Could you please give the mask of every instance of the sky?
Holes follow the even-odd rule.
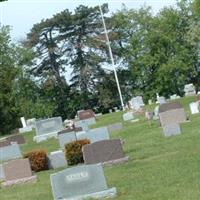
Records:
[[[123,3],[129,8],[137,9],[144,5],[151,6],[153,10],[154,14],[155,14],[161,9],[165,6],[173,6],[176,4],[176,0],[8,0],[8,1],[0,3],[0,23],[4,25],[9,25],[12,27],[11,36],[14,41],[20,40],[26,37],[26,35],[30,30],[34,24],[39,23],[43,19],[49,18],[65,9],[72,11],[81,4],[89,6],[95,6],[99,4],[108,3],[110,12],[114,12],[120,9]]]
[[[108,3],[110,13],[114,12],[121,9],[123,2],[127,8],[138,9],[144,5],[151,6],[154,14],[155,14],[161,9],[165,6],[175,6],[177,0],[8,0],[8,1],[0,3],[0,25],[9,25],[12,27],[11,36],[13,42],[18,42],[16,41],[22,40],[26,38],[26,34],[29,33],[34,24],[39,23],[43,19],[50,18],[54,15],[66,9],[68,9],[73,12],[73,10],[81,4],[88,6],[95,6],[99,4]],[[67,80],[69,81],[71,76],[72,69],[67,66],[66,65],[67,69],[65,75]],[[104,68],[112,70],[112,67],[110,66],[104,66]]]

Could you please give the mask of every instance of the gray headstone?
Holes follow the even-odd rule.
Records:
[[[127,112],[129,113],[124,113],[123,116],[123,120],[125,121],[129,121],[134,119],[134,116],[132,112]]]
[[[160,96],[160,98],[159,96],[157,100],[160,105],[167,103],[166,102],[166,101],[165,97]]]
[[[60,151],[54,151],[56,152],[52,152],[50,153],[52,154],[48,155],[49,161],[49,168],[56,169],[62,167],[67,167],[67,162],[65,157],[64,152]]]
[[[30,126],[25,126],[27,127],[19,128],[19,133],[26,133],[32,131],[32,127]]]
[[[113,132],[122,130],[123,126],[122,123],[114,123],[116,124],[111,124],[107,126],[110,133]]]
[[[36,134],[38,135],[49,134],[56,133],[62,130],[63,128],[62,122],[62,118],[60,117],[53,117],[55,118],[51,118],[43,120],[36,121],[35,125],[36,127]]]
[[[94,164],[96,165],[85,165],[69,168],[65,170],[59,172],[50,176],[52,189],[54,198],[54,200],[70,200],[90,198],[97,198],[99,199],[103,197],[112,197],[116,195],[116,189],[114,188],[108,189],[104,175],[103,169],[102,165],[98,164]]]
[[[181,129],[179,124],[170,124],[163,127],[163,132],[166,137],[173,136],[173,135],[177,135],[181,134]]]
[[[3,167],[3,165],[0,165],[0,180],[4,180],[5,179],[5,175]]]
[[[125,158],[122,147],[121,140],[119,139],[114,139],[110,140],[105,140],[96,142],[91,144],[85,145],[83,147],[83,151],[84,163],[87,164],[103,163],[107,162],[111,162],[115,160],[121,160]]]
[[[91,143],[98,141],[110,139],[110,136],[107,127],[101,127],[99,128],[91,129],[87,131],[73,132],[60,134],[58,135],[59,143],[61,148],[64,149],[66,144],[67,144],[74,141],[79,140],[85,139],[89,139]]]
[[[90,129],[90,130],[86,132],[82,131],[84,132],[77,132],[76,135],[78,139],[79,140],[84,139],[88,139],[92,142],[91,143],[99,141],[104,140],[110,139],[110,137],[107,127],[99,127],[101,128]]]
[[[36,120],[37,119],[34,118],[26,120],[27,127],[28,126],[29,126],[33,128],[35,128],[35,124]]]
[[[11,143],[13,144],[3,147],[0,148],[0,161],[5,161],[13,159],[20,158],[22,157],[21,151],[19,145],[16,143]]]
[[[75,121],[74,123],[75,127],[80,127],[84,130],[82,131],[85,131],[89,130],[89,128],[86,120],[78,120],[80,121]]]
[[[65,145],[71,142],[76,141],[76,137],[75,132],[69,132],[67,133],[59,134],[58,137],[60,146],[63,150],[65,147]]]
[[[188,84],[184,86],[185,97],[186,96],[192,96],[196,95],[196,93],[195,86],[191,83],[192,84]]]
[[[138,110],[143,106],[145,106],[145,104],[144,104],[142,96],[136,96],[138,97],[133,97],[130,102],[131,109]]]
[[[198,114],[199,112],[199,103],[197,102],[193,102],[189,104],[190,108],[192,114]]]

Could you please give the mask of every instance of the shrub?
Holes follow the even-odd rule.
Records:
[[[90,140],[86,139],[82,140],[78,140],[65,145],[65,155],[68,162],[68,165],[75,165],[81,163],[83,163],[84,162],[83,157],[82,151],[82,147],[87,144],[90,144]]]
[[[28,158],[30,162],[31,168],[33,171],[37,172],[45,170],[46,170],[50,169],[48,167],[48,159],[46,151],[42,150],[36,150],[32,151],[24,155],[24,158]]]

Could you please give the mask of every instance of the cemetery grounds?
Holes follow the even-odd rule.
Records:
[[[125,140],[124,149],[125,154],[131,157],[127,163],[110,167],[105,167],[105,175],[107,180],[108,186],[117,188],[118,196],[113,200],[199,200],[200,198],[200,145],[200,114],[190,115],[189,107],[189,103],[194,101],[196,97],[187,97],[180,100],[190,117],[191,122],[187,122],[181,125],[182,130],[182,134],[174,137],[166,138],[162,135],[162,128],[159,126],[158,121],[154,121],[151,128],[144,116],[140,116],[140,121],[135,123],[127,122],[123,122],[123,130],[112,133],[111,138],[121,138]],[[0,200],[53,200],[50,182],[50,174],[63,170],[62,169],[43,171],[36,174],[38,178],[37,183],[18,186],[14,186],[10,188],[0,188]],[[22,149],[23,153],[36,149],[44,149],[49,152],[59,150],[59,144],[57,140],[53,139],[36,144],[33,140],[34,132],[32,132],[24,135],[28,144],[22,145]],[[122,122],[122,112],[118,112],[104,115],[98,118],[97,124],[93,127],[99,127],[111,124],[117,122]],[[155,105],[152,105],[147,108],[153,111]]]

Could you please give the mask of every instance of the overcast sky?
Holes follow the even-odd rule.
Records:
[[[129,8],[133,8],[137,9],[143,5],[147,5],[152,7],[154,13],[156,13],[165,6],[174,5],[176,4],[176,0],[83,0],[25,0],[8,0],[8,1],[0,3],[0,16],[1,24],[5,25],[9,25],[13,28],[11,33],[13,40],[16,40],[24,38],[31,28],[32,28],[33,24],[40,22],[42,19],[49,18],[53,15],[65,9],[70,9],[68,10],[73,11],[77,6],[81,4],[89,6],[94,6],[99,4],[97,3],[108,3],[110,12],[113,12],[121,8],[122,2]]]

